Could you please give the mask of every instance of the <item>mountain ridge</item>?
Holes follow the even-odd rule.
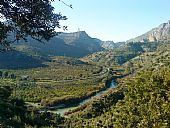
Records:
[[[28,53],[29,54],[30,52],[37,53],[47,56],[56,56],[58,55],[63,56],[63,55],[76,57],[80,57],[97,52],[109,49],[113,49],[117,47],[119,47],[119,45],[118,45],[112,41],[103,41],[97,38],[93,38],[88,35],[85,31],[80,31],[76,32],[66,33],[63,32],[56,36],[50,39],[48,42],[46,40],[44,43],[38,42],[40,41],[35,40],[30,37],[27,38],[28,41],[27,42],[23,41],[20,41],[12,45],[15,49],[19,51]]]
[[[170,38],[170,19],[168,22],[160,24],[159,26],[154,28],[147,32],[137,37],[130,39],[126,41],[127,43],[130,42],[153,42],[158,41],[165,38]]]
[[[30,37],[27,38],[28,41],[26,42],[22,40],[18,42],[13,44],[12,47],[14,47],[16,51],[17,50],[22,52],[26,52],[28,54],[31,52],[38,53],[42,55],[49,56],[55,56],[59,55],[61,56],[65,55],[67,56],[80,57],[89,54],[99,51],[103,50],[104,48],[100,46],[100,42],[94,38],[92,38],[89,36],[84,32],[76,32],[74,33],[62,33],[52,38],[47,42],[48,41],[44,41],[43,43],[33,39]],[[78,35],[80,36],[77,36]]]

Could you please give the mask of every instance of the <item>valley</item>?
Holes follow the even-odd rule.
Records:
[[[72,33],[62,33],[57,37],[55,37],[50,41],[48,46],[39,42],[33,42],[31,38],[26,43],[21,42],[13,45],[15,50],[7,53],[0,53],[0,85],[1,99],[5,98],[0,104],[4,105],[0,111],[2,113],[10,113],[10,111],[17,114],[11,118],[24,127],[32,128],[30,127],[73,127],[85,127],[89,128],[98,127],[104,127],[108,128],[115,127],[145,127],[166,128],[170,126],[169,106],[170,96],[170,40],[168,31],[170,26],[169,22],[165,24],[160,25],[161,29],[157,28],[152,31],[159,30],[164,33],[163,37],[155,35],[156,40],[150,40],[150,34],[152,30],[142,36],[123,42],[115,43],[111,41],[102,41],[96,38],[90,37],[85,31],[81,31]],[[6,106],[10,109],[7,112],[4,106]],[[21,124],[22,120],[25,124]]]

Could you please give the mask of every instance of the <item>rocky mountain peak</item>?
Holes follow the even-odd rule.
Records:
[[[72,44],[72,42],[73,42],[80,39],[91,38],[85,31],[76,31],[78,32],[64,33],[59,34],[58,38],[62,39],[63,40],[68,44]]]
[[[168,25],[170,25],[170,19],[168,22]]]
[[[163,23],[158,26],[159,27],[154,28],[146,33],[142,35],[132,39],[131,39],[126,42],[151,42],[158,41],[164,38],[169,38],[170,36],[170,19],[167,23]]]

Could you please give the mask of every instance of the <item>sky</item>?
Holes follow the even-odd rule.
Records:
[[[98,38],[104,41],[110,40],[115,42],[124,41],[138,36],[150,30],[155,27],[157,27],[161,24],[167,22],[170,18],[170,0],[64,0],[62,1],[68,4],[72,4],[73,10],[58,0],[55,0],[52,4],[55,8],[55,13],[61,12],[61,14],[67,16],[68,19],[65,21],[61,21],[60,24],[64,26],[68,26],[68,32],[75,32],[79,30],[82,31],[86,31],[88,35],[94,38]],[[57,29],[58,32],[62,30]]]

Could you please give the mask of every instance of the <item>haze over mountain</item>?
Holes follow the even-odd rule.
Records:
[[[43,43],[37,41],[31,38],[28,38],[28,42],[25,42],[21,41],[18,43],[16,43],[13,45],[17,50],[25,52],[29,51],[30,52],[35,52],[43,55],[50,56],[62,55],[79,57],[82,56],[95,52],[103,50],[103,49],[100,45],[100,40],[93,38],[87,35],[87,33],[83,31],[79,31],[81,32],[67,33],[62,33],[57,36],[53,37],[52,39],[47,42]]]
[[[32,55],[39,54],[37,55],[50,56],[55,56],[59,55],[63,56],[63,55],[67,56],[80,57],[100,51],[107,49],[113,49],[118,47],[123,43],[115,43],[112,41],[102,41],[99,39],[90,37],[85,31],[77,31],[79,32],[66,33],[62,33],[57,36],[54,37],[47,42],[42,43],[29,37],[27,42],[23,41],[20,41],[12,45],[14,46],[17,51],[20,51],[25,52]]]
[[[62,39],[66,44],[74,46],[78,48],[82,48],[86,49],[91,52],[95,51],[99,51],[103,48],[100,46],[101,40],[94,38],[90,37],[85,31],[79,31],[77,32],[67,33],[63,33],[59,34],[58,38]]]
[[[114,42],[108,43],[110,42],[106,42],[99,40],[100,39],[90,37],[85,31],[81,31],[77,32],[67,33],[62,33],[57,36],[54,37],[47,42],[47,41],[43,43],[33,39],[30,37],[27,38],[27,42],[26,43],[23,39],[11,45],[16,50],[12,51],[14,52],[0,53],[0,59],[1,63],[3,61],[0,66],[0,68],[23,68],[24,66],[27,68],[32,67],[41,66],[41,62],[44,61],[49,58],[49,57],[58,56],[63,56],[80,57],[85,56],[89,54],[107,49],[111,49],[116,46],[114,46]],[[26,60],[31,60],[30,66],[29,66],[25,64],[29,62]],[[12,38],[12,36],[8,38]],[[44,56],[46,59],[44,60]]]
[[[90,51],[100,51],[101,49],[101,47],[105,49],[112,49],[116,47],[118,47],[117,44],[112,41],[101,41],[101,40],[97,38],[93,38],[88,35],[85,31],[78,31],[80,32],[66,33],[62,33],[57,37],[63,40],[66,44],[76,46],[76,47],[80,47],[80,48],[82,47],[86,48]]]
[[[164,23],[160,25],[158,26],[160,27],[155,28],[148,32],[144,34],[133,39],[131,39],[126,42],[119,42],[112,45],[114,46],[111,46],[116,48],[113,50],[108,50],[100,52],[97,52],[88,56],[82,58],[83,61],[88,62],[94,63],[95,62],[106,63],[104,64],[109,65],[112,63],[120,64],[120,65],[126,62],[126,61],[138,56],[143,53],[148,52],[157,52],[158,47],[166,45],[170,36],[170,21],[167,22],[169,23]],[[109,45],[111,44],[108,44],[113,42],[108,42],[106,46]],[[165,49],[163,46],[162,49]]]
[[[30,37],[29,37],[27,42],[26,42],[22,40],[18,42],[13,44],[12,46],[15,47],[16,52],[12,52],[12,56],[9,52],[5,53],[0,53],[0,61],[4,63],[2,64],[1,62],[1,68],[4,68],[6,64],[11,65],[7,67],[17,68],[24,67],[26,60],[35,60],[35,64],[34,62],[31,67],[41,66],[41,62],[44,61],[44,57],[48,59],[49,57],[56,56],[64,56],[81,57],[98,52],[103,51],[111,50],[119,48],[119,50],[123,49],[127,47],[131,49],[132,54],[133,52],[152,51],[156,48],[158,44],[156,42],[160,40],[165,38],[169,38],[170,36],[170,21],[166,22],[168,23],[164,23],[144,34],[133,39],[128,40],[127,42],[135,42],[132,44],[130,44],[123,42],[114,43],[113,41],[102,41],[99,39],[90,37],[85,31],[81,31],[69,33],[62,33],[57,36],[53,37],[50,41],[42,43],[35,40]],[[156,43],[149,43],[149,44],[146,42],[154,42]],[[144,42],[142,43],[134,43],[136,42]],[[9,61],[9,57],[10,59],[10,64]],[[21,63],[23,60],[23,64]],[[28,67],[30,66],[25,66]]]
[[[132,39],[126,41],[129,42],[151,42],[158,41],[165,38],[170,38],[170,20],[166,23],[160,24],[158,27],[154,28],[151,30],[142,35]]]

